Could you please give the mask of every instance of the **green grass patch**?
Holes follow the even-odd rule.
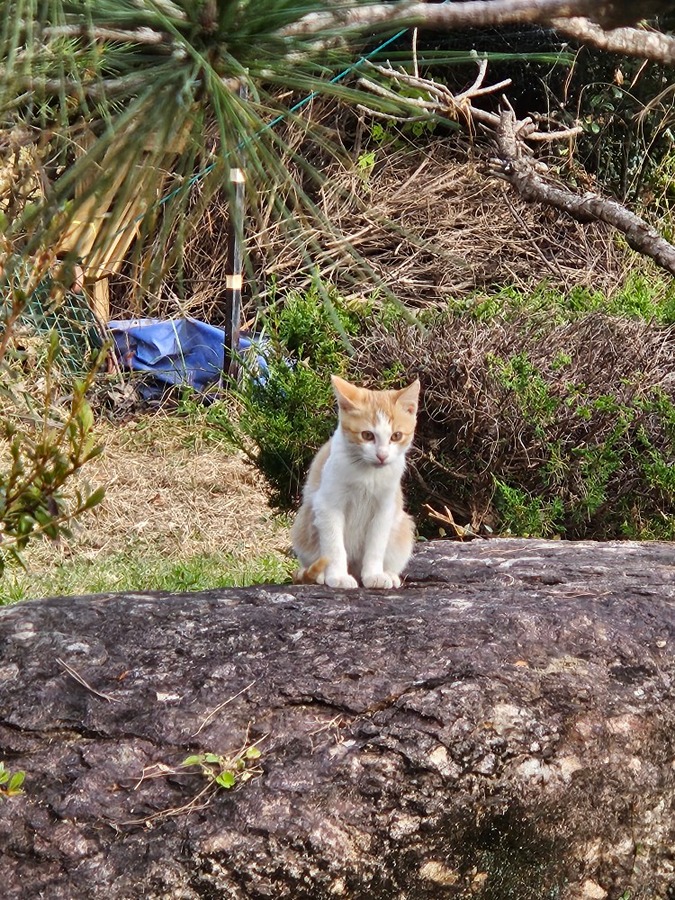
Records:
[[[525,293],[515,286],[509,286],[490,294],[479,293],[457,300],[450,300],[447,311],[454,316],[467,316],[481,322],[488,322],[496,318],[501,318],[507,321],[526,315],[534,322],[540,321],[545,328],[572,323],[590,314],[599,313],[631,319],[640,319],[663,325],[675,324],[675,286],[670,280],[636,273],[627,278],[625,285],[609,296],[585,287],[575,287],[565,293],[543,284],[533,291]]]
[[[126,552],[117,552],[105,557],[92,559],[82,557],[57,564],[48,571],[36,574],[15,568],[7,571],[0,583],[0,604],[44,597],[131,591],[164,591],[168,592],[197,591],[230,587],[240,587],[258,584],[288,582],[295,567],[294,560],[275,554],[262,555],[245,560],[224,554],[199,555],[180,560]]]

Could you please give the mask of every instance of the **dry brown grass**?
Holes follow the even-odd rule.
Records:
[[[368,175],[334,171],[323,190],[322,203],[325,214],[403,303],[413,306],[423,306],[464,296],[476,289],[512,284],[525,291],[544,281],[564,291],[579,285],[610,291],[623,281],[626,255],[617,249],[610,229],[600,223],[582,224],[538,204],[527,204],[498,179],[487,177],[485,152],[462,151],[441,141],[425,149],[376,154],[376,164]],[[280,243],[269,251],[270,271],[281,277],[294,266],[292,249]],[[331,248],[331,237],[324,235],[325,246]],[[343,274],[337,269],[335,275],[339,284]]]
[[[105,484],[106,496],[102,504],[80,519],[72,541],[60,545],[36,544],[26,553],[30,567],[42,570],[67,558],[82,557],[94,560],[125,550],[170,559],[187,559],[200,555],[225,554],[241,561],[265,553],[284,553],[289,543],[285,524],[271,513],[257,473],[240,455],[226,448],[200,442],[198,430],[178,419],[156,413],[122,425],[106,423],[97,425],[97,435],[104,448],[104,453],[85,467],[84,476],[92,485]]]
[[[374,165],[362,167],[356,152],[351,160],[322,159],[323,187],[312,196],[330,227],[312,223],[312,249],[289,240],[287,231],[271,213],[275,195],[257,197],[257,218],[252,215],[247,223],[249,260],[254,270],[256,303],[267,296],[268,289],[278,293],[307,287],[310,277],[303,254],[309,252],[325,280],[334,283],[345,297],[369,296],[383,285],[409,307],[422,307],[463,298],[478,289],[497,289],[511,284],[526,292],[542,282],[564,292],[581,285],[611,293],[625,281],[628,269],[645,261],[620,245],[613,230],[602,223],[578,223],[562,213],[537,203],[527,203],[502,181],[488,175],[489,149],[445,138],[420,149],[367,148],[374,151]],[[127,272],[113,287],[115,314],[192,315],[218,325],[222,322],[226,272],[228,219],[225,197],[210,204],[198,229],[186,237],[183,274],[186,299],[178,299],[170,280],[156,296],[133,301],[134,279]],[[348,243],[372,272],[370,279],[357,276],[345,250]],[[257,307],[249,301],[245,316],[252,321]],[[302,142],[294,149],[305,152]]]

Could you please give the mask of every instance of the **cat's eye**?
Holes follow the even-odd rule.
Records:
[[[403,436],[401,432],[397,431],[397,432],[392,433],[390,440],[393,442],[399,442],[402,438]]]
[[[371,431],[366,430],[361,432],[361,436],[364,441],[374,441],[375,437],[374,433]]]

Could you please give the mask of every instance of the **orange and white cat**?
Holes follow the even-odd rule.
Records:
[[[401,483],[405,467],[405,457],[414,436],[420,386],[419,380],[401,390],[374,391],[356,386],[336,376],[332,376],[332,384],[338,402],[339,418],[338,427],[330,440],[320,448],[311,465],[303,493],[303,502],[292,528],[293,547],[302,567],[297,577],[300,582],[314,581],[333,587],[351,589],[361,584],[366,587],[388,589],[401,586],[400,576],[411,554],[414,540],[414,522],[404,510]]]

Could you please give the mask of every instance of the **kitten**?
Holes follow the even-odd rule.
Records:
[[[302,567],[295,577],[299,583],[316,582],[339,588],[356,589],[359,580],[365,587],[387,589],[400,586],[400,575],[413,550],[414,521],[403,509],[401,481],[405,466],[405,456],[413,439],[420,386],[419,380],[401,390],[373,391],[356,386],[336,376],[331,376],[339,411],[338,427],[332,437],[318,452],[310,468],[303,494],[303,502],[292,529],[293,547]]]

